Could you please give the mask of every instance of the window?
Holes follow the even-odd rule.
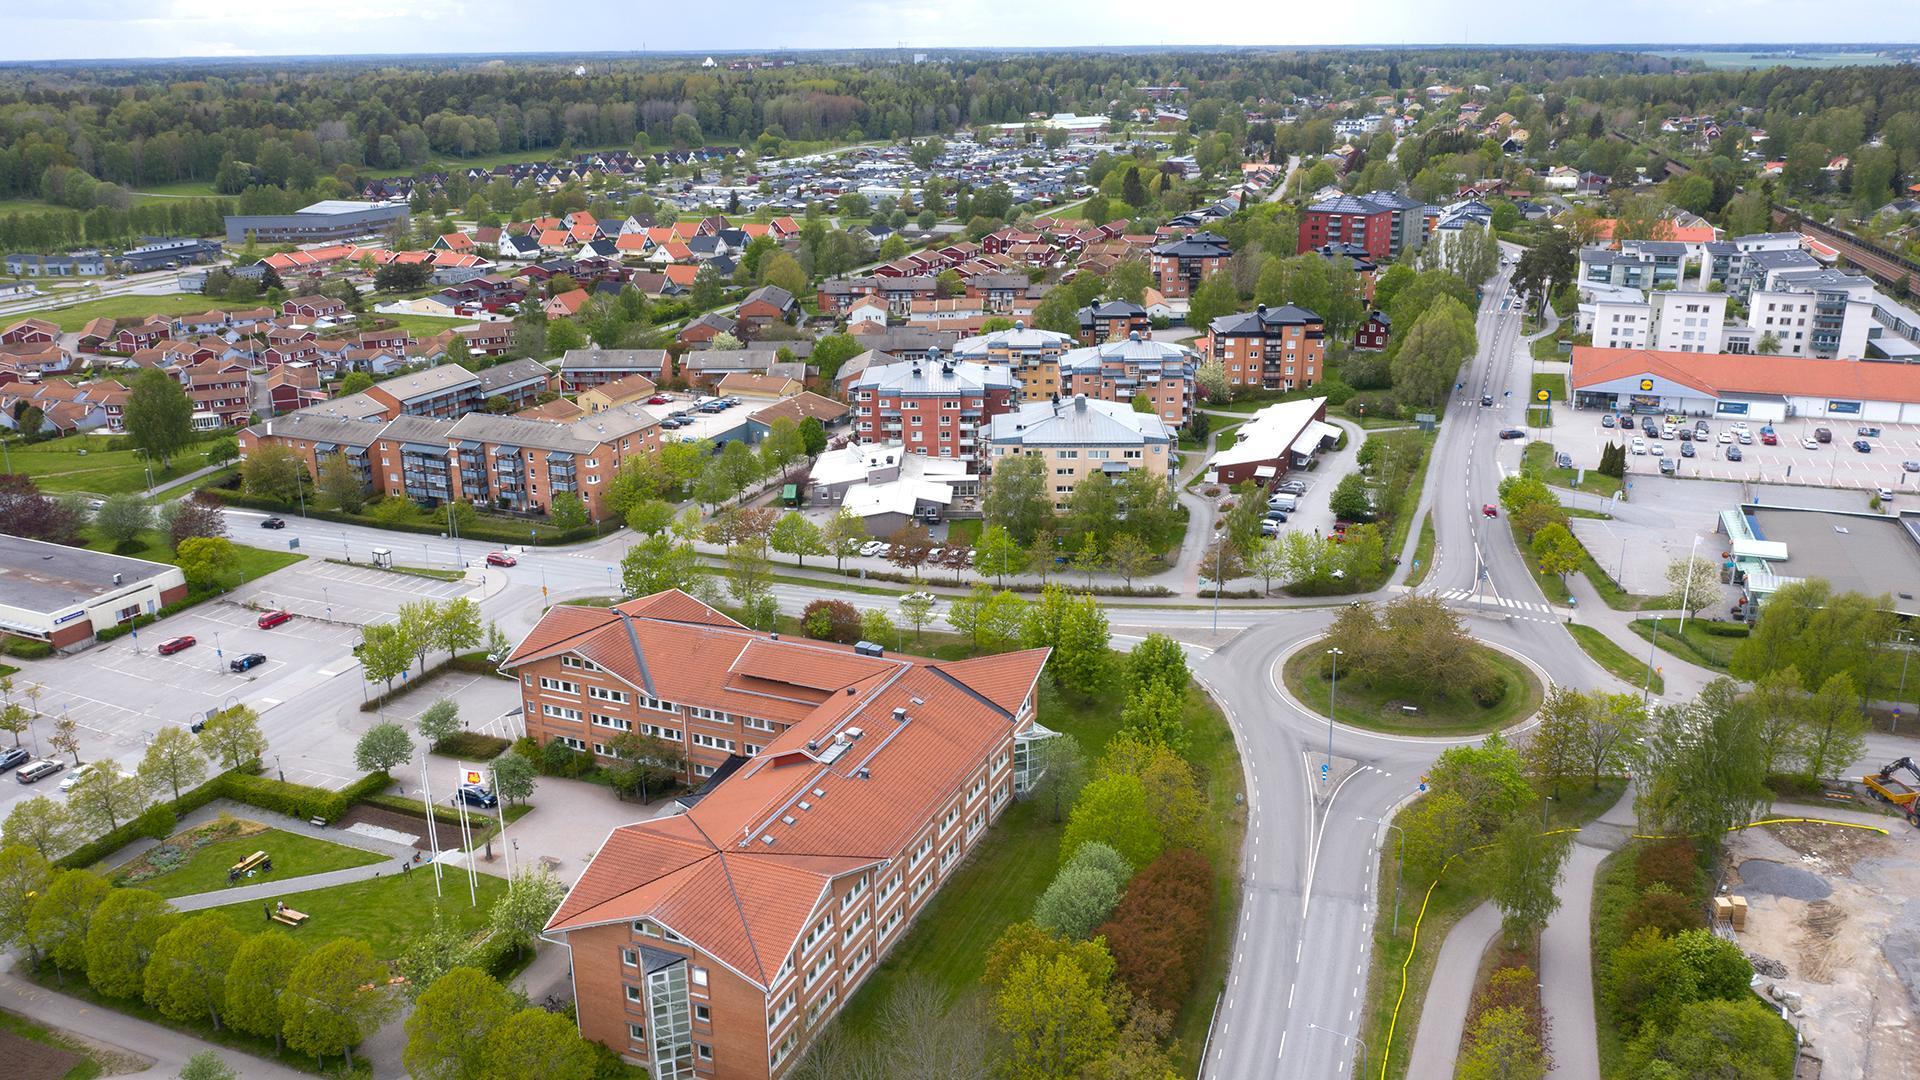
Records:
[[[590,469],[598,467],[599,463],[597,459],[590,458],[585,461],[585,466]]]
[[[742,726],[748,729],[772,733],[775,729],[773,723],[768,720],[750,717],[740,717]]]
[[[571,654],[563,654],[560,659],[562,666],[574,668],[585,671],[602,671],[600,667],[592,662]]]
[[[558,736],[556,740],[567,746],[574,750],[584,752],[587,748],[586,743],[581,739],[569,736]]]
[[[803,980],[803,989],[811,989],[823,974],[832,969],[834,965],[835,955],[833,949],[829,948],[808,968]]]
[[[711,1046],[707,1044],[696,1044],[696,1048],[698,1056],[701,1060],[711,1061],[713,1056]]]
[[[644,936],[655,937],[659,937],[659,930],[655,924],[647,920],[636,920],[633,925],[634,931]]]
[[[757,756],[763,749],[762,745],[748,743],[743,745],[742,750],[743,756],[750,757]]]
[[[620,704],[626,704],[629,700],[629,696],[626,692],[602,687],[589,685],[587,689],[589,698]]]
[[[672,741],[680,741],[682,737],[681,733],[676,729],[641,722],[638,726],[640,733]]]
[[[691,733],[690,738],[691,743],[696,746],[725,751],[731,753],[735,747],[733,740],[719,738],[699,733]]]
[[[608,716],[596,713],[589,713],[590,723],[596,726],[622,731],[631,731],[631,725],[629,721],[620,718]]]
[[[624,986],[625,995],[627,1000],[631,1002],[639,1002],[643,1000],[640,988],[633,985],[629,984]]]
[[[933,838],[928,836],[914,849],[909,860],[909,866],[916,865],[931,852],[933,845]]]
[[[868,921],[868,912],[862,908],[843,929],[843,943],[850,943],[858,932],[865,927]]]
[[[697,1003],[694,1007],[695,1020],[704,1023],[710,1023],[711,1019],[710,1010],[709,1006]]]
[[[802,945],[802,952],[810,951],[830,931],[833,921],[833,917],[830,913],[810,930]]]
[[[631,967],[637,966],[638,962],[638,955],[636,951],[631,949],[622,949],[622,960],[624,965]]]
[[[842,899],[840,906],[841,910],[845,911],[864,894],[869,884],[869,879],[866,875],[854,881],[849,890]]]
[[[637,694],[637,704],[642,707],[658,711],[674,712],[678,707],[670,702],[650,697],[644,694]]]
[[[777,1067],[796,1049],[798,1040],[798,1031],[792,1032],[775,1047],[772,1053],[770,1063],[772,1067]]]
[[[636,1042],[643,1042],[645,1038],[645,1030],[642,1024],[629,1022],[628,1026],[630,1040]]]
[[[768,1014],[768,1026],[770,1030],[774,1027],[792,1011],[796,1004],[797,998],[795,992],[789,991],[776,1005],[774,1009]]]
[[[543,676],[539,680],[539,685],[542,690],[571,694],[577,694],[579,690],[579,684],[570,681],[550,678]]]
[[[549,704],[542,704],[542,714],[548,717],[578,722],[581,718],[580,710]]]

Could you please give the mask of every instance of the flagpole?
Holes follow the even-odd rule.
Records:
[[[439,858],[440,853],[437,837],[437,823],[434,815],[435,811],[430,792],[430,772],[427,752],[423,750],[421,762],[421,789],[426,818],[429,846],[436,887],[436,898],[443,898],[442,879],[442,869]]]
[[[497,768],[490,767],[489,771],[493,782],[493,792],[496,798],[496,808],[498,813],[500,826],[500,840],[502,844],[502,857],[508,878],[511,882],[513,874],[513,862],[506,832],[507,823],[504,816],[505,802],[500,795],[497,777]]]
[[[469,878],[470,896],[470,905],[477,908],[477,882],[475,877],[473,843],[468,810],[465,798],[457,795],[455,801],[459,815],[463,850]],[[462,773],[468,771],[462,766]]]

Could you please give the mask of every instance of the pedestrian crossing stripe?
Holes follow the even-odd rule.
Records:
[[[1490,595],[1478,597],[1479,602],[1493,604],[1503,607],[1529,611],[1548,612],[1553,611],[1549,606],[1541,603],[1514,600],[1509,598]],[[1437,594],[1440,599],[1450,601],[1472,601],[1476,599],[1472,590],[1454,589]]]

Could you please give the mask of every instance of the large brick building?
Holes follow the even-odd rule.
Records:
[[[1226,268],[1233,254],[1228,241],[1218,234],[1202,231],[1155,246],[1150,252],[1150,267],[1158,290],[1168,299],[1189,297],[1205,278]]]
[[[1014,327],[960,340],[953,346],[951,354],[954,359],[1007,366],[1019,382],[1023,401],[1049,401],[1063,391],[1058,359],[1075,345],[1075,339],[1062,333],[1027,327],[1018,320]]]
[[[784,1077],[1029,781],[1028,764],[1044,649],[945,663],[751,631],[682,593],[667,591],[609,609],[559,606],[548,611],[502,666],[520,681],[528,733],[543,743],[557,738],[593,754],[622,731],[643,731],[686,747],[694,775],[710,779],[681,813],[617,828],[606,840],[547,925],[569,948],[580,1031],[665,1080]]]
[[[1324,324],[1318,313],[1293,305],[1270,307],[1262,304],[1255,311],[1216,318],[1209,326],[1204,348],[1209,356],[1222,362],[1229,385],[1286,390],[1316,385],[1324,374],[1325,343]]]
[[[982,462],[988,457],[984,431],[987,419],[1011,409],[1020,389],[1010,368],[953,360],[933,349],[926,359],[866,367],[850,384],[848,391],[854,411],[854,433],[860,442],[901,442],[909,453]]]
[[[1296,252],[1301,253],[1318,250],[1329,244],[1356,245],[1375,261],[1390,261],[1421,247],[1425,237],[1427,208],[1421,201],[1392,192],[1377,191],[1361,195],[1342,195],[1311,205],[1302,213]]]
[[[1091,397],[1098,400],[1128,403],[1143,396],[1153,403],[1153,413],[1170,427],[1182,427],[1191,415],[1196,395],[1196,370],[1200,358],[1192,348],[1176,343],[1157,341],[1135,332],[1125,338],[1071,351],[1060,360],[1061,379],[1065,393]]]

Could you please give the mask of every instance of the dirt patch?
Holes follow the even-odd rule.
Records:
[[[1804,869],[1767,859],[1751,859],[1738,864],[1737,868],[1741,884],[1735,891],[1745,896],[1760,894],[1805,901],[1825,900],[1831,893],[1831,887],[1823,877]]]
[[[383,807],[361,804],[350,809],[337,824],[340,829],[363,823],[415,837],[413,848],[422,851],[432,850],[428,838],[429,822],[424,816],[410,815]],[[459,827],[437,821],[437,837],[441,850],[461,847]]]
[[[1817,874],[1850,874],[1857,860],[1877,849],[1883,838],[1870,831],[1804,824],[1771,826],[1772,835],[1800,856],[1801,866]]]
[[[8,1031],[0,1030],[0,1059],[7,1063],[6,1073],[10,1080],[58,1080],[83,1060],[83,1056],[77,1052],[35,1041]]]
[[[1845,911],[1827,899],[1808,904],[1799,921],[1803,932],[1798,945],[1798,971],[1802,977],[1812,982],[1829,983],[1835,951],[1832,945],[1847,917]]]

